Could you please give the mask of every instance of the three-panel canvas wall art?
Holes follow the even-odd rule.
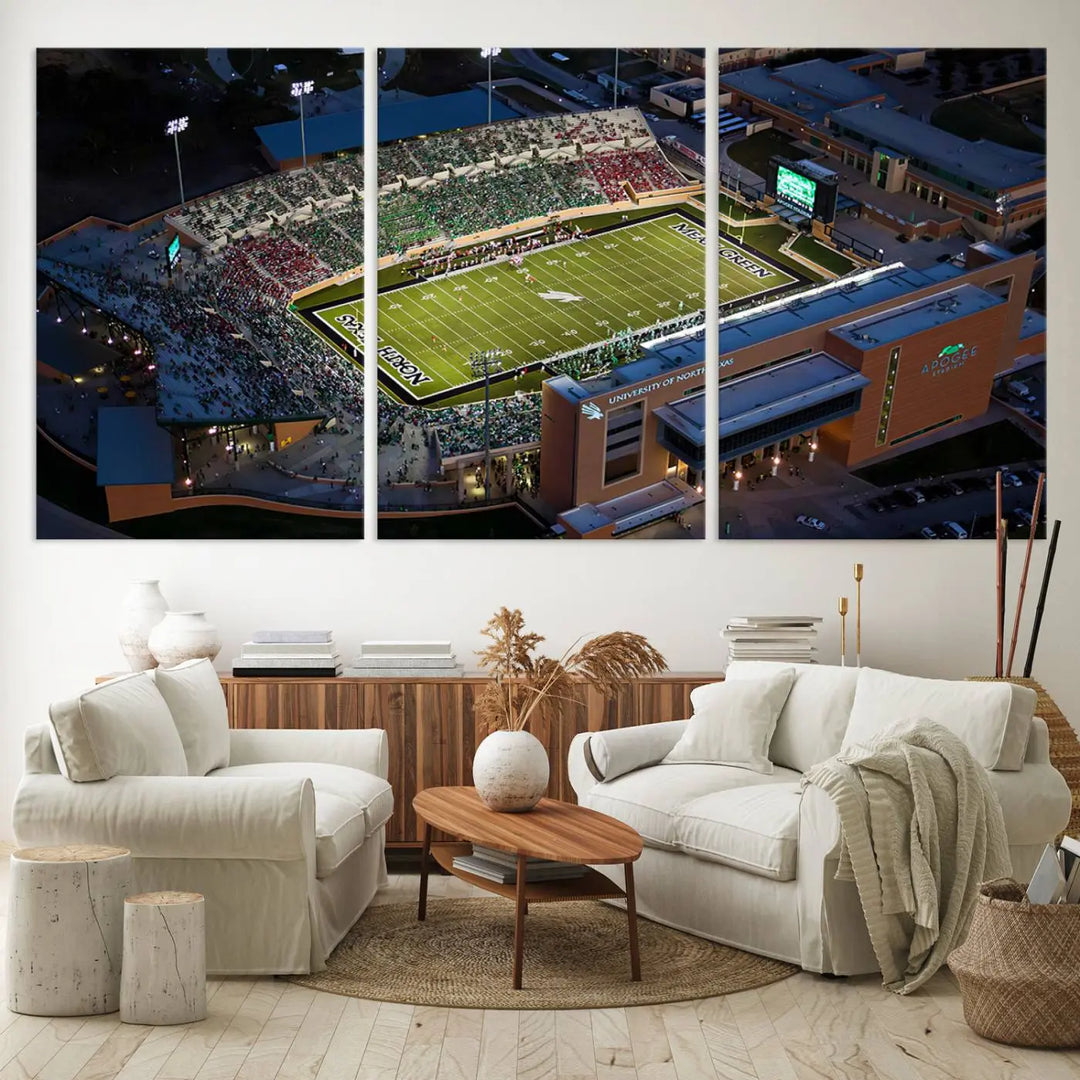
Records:
[[[974,539],[994,535],[996,474],[1004,473],[1004,514],[1017,536],[1040,528],[1047,501],[1032,502],[1046,447],[1046,62],[1045,50],[871,47],[842,50],[732,47],[719,52],[715,100],[707,92],[705,48],[476,48],[297,49],[40,50],[37,59],[37,457],[39,537],[333,537],[517,539]],[[364,65],[378,82],[377,178],[364,174]],[[364,348],[377,354],[376,425],[365,430]],[[365,478],[377,477],[377,519],[364,518]],[[706,457],[716,460],[718,497],[706,501]]]

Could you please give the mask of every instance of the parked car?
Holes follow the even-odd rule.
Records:
[[[1031,512],[1023,508],[1014,508],[1009,514],[1019,526],[1026,527],[1030,527],[1032,520]]]
[[[931,525],[926,525],[920,531],[920,536],[923,538],[933,539],[940,538],[940,534],[936,528]]]
[[[951,495],[961,495],[965,493],[965,488],[961,483],[955,480],[947,480],[943,485]]]
[[[883,513],[887,508],[885,500],[883,497],[876,497],[869,500],[866,505],[870,509],[876,513]]]
[[[966,539],[969,537],[968,531],[958,523],[950,520],[942,523],[942,534],[945,538]]]
[[[1030,467],[1029,469],[1017,470],[1017,475],[1027,483],[1036,484],[1040,475],[1040,471]]]
[[[815,517],[804,515],[798,515],[795,520],[799,524],[805,527],[821,532],[827,531],[828,527],[825,522]]]
[[[1002,480],[1003,486],[1022,487],[1023,485],[1023,480],[1013,472],[1006,472],[1002,474]]]

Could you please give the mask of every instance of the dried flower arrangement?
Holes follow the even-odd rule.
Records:
[[[575,679],[582,679],[606,697],[612,696],[621,684],[632,678],[659,673],[667,667],[664,658],[642,635],[621,631],[596,636],[579,645],[580,637],[557,659],[535,654],[543,636],[525,631],[522,611],[503,607],[489,621],[481,632],[493,642],[478,654],[480,666],[492,674],[495,680],[485,688],[476,702],[475,713],[485,730],[523,730],[533,715],[551,719],[565,701],[573,701],[570,691]]]

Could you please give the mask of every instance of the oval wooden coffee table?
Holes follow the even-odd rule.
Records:
[[[417,793],[412,807],[424,824],[418,915],[422,922],[426,916],[429,853],[449,873],[482,889],[516,901],[513,973],[513,989],[521,989],[525,917],[529,903],[570,900],[626,898],[632,981],[641,981],[632,865],[642,852],[642,839],[632,828],[610,817],[576,805],[545,798],[532,810],[524,813],[497,813],[485,807],[473,787],[432,787]],[[454,856],[472,853],[472,842],[517,855],[516,883],[502,884],[453,867]],[[590,866],[581,878],[528,883],[525,876],[529,857],[578,864],[624,864],[625,891]],[[431,843],[433,826],[462,839],[465,843]]]

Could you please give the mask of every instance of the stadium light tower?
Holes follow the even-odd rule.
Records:
[[[306,170],[306,148],[303,101],[304,95],[312,93],[315,85],[312,80],[292,82],[291,89],[291,95],[299,99],[300,111],[300,124],[302,151],[302,166]]]
[[[485,470],[484,484],[486,498],[490,500],[491,490],[491,454],[490,431],[490,376],[503,370],[500,358],[504,353],[499,349],[491,349],[471,353],[469,359],[470,367],[473,375],[484,380],[485,399],[484,426]]]
[[[500,47],[485,47],[480,50],[481,57],[487,59],[488,71],[488,99],[487,122],[489,125],[492,121],[492,62],[493,58],[499,55],[502,51]]]
[[[165,128],[166,134],[173,137],[176,156],[181,202],[181,206],[186,206],[183,183],[178,138],[179,133],[188,128],[188,116],[184,116],[168,121]]]

